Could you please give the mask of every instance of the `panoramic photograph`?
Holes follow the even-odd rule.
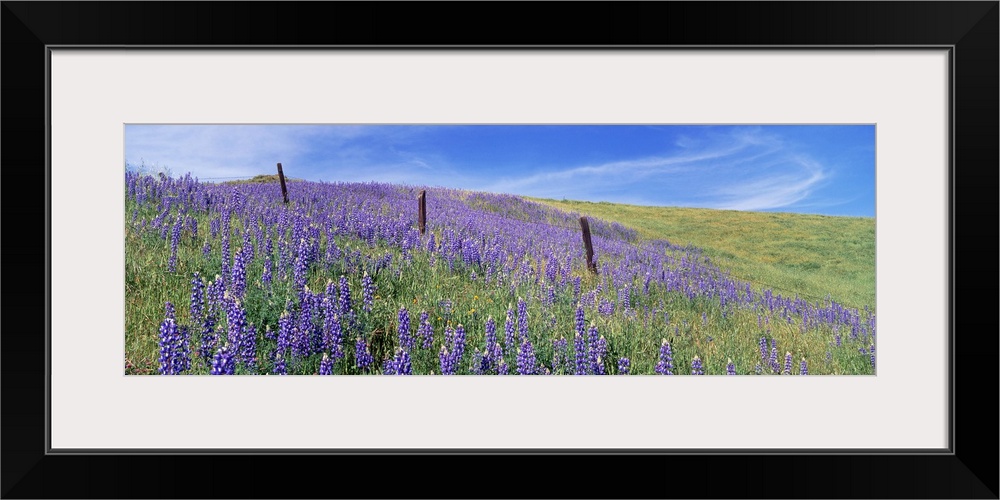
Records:
[[[124,374],[129,375],[797,375],[876,375],[875,125],[187,125],[127,124],[124,128],[124,207],[125,265]]]

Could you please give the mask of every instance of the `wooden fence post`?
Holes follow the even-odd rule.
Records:
[[[594,262],[593,254],[594,255],[591,239],[591,235],[588,220],[585,216],[580,218],[580,223],[582,230],[582,234],[583,240],[586,250],[587,266],[592,273],[597,274],[596,262]]]
[[[288,198],[285,178],[284,177],[281,163],[277,163],[277,169],[281,187],[282,191],[283,199],[285,204],[288,204]]]
[[[418,216],[419,230],[421,235],[425,234],[426,228],[426,191],[422,190],[418,197]]]

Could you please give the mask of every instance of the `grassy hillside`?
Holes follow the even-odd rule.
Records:
[[[129,374],[454,374],[589,375],[644,374],[772,375],[873,374],[875,366],[875,321],[867,304],[849,305],[840,289],[860,289],[864,286],[822,269],[849,269],[845,263],[826,268],[834,259],[830,235],[857,231],[801,216],[701,211],[669,221],[658,208],[642,214],[638,207],[576,205],[557,208],[516,196],[376,183],[319,183],[303,181],[289,186],[289,204],[270,183],[203,184],[188,177],[175,179],[127,174],[125,198],[125,372]],[[574,211],[590,215],[598,273],[589,272]],[[416,195],[427,189],[427,233],[417,229]],[[740,279],[751,272],[761,273],[760,283]]]
[[[227,181],[223,182],[223,184],[235,185],[246,184],[252,184],[277,183],[281,181],[277,174],[260,174],[248,179],[243,179]],[[301,179],[293,178],[285,176],[286,183],[291,182],[301,182]]]
[[[646,238],[665,239],[680,245],[690,244],[700,248],[721,268],[730,270],[734,277],[783,292],[798,293],[815,299],[830,296],[841,303],[857,308],[875,308],[875,218],[848,217],[685,208],[657,207],[544,199],[533,199],[550,206],[617,222],[636,229]]]

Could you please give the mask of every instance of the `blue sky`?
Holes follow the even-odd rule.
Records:
[[[875,129],[874,125],[720,126],[631,125],[125,125],[125,160],[128,167],[143,164],[152,171],[168,170],[174,177],[188,173],[205,180],[276,173],[276,163],[280,161],[287,176],[317,181],[375,181],[469,189],[559,199],[602,201],[643,205],[788,212],[871,217],[875,215]]]

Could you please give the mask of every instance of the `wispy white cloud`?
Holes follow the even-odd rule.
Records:
[[[780,138],[759,127],[734,129],[722,135],[687,136],[673,137],[671,153],[539,172],[517,178],[506,178],[483,187],[488,190],[548,198],[578,199],[648,205],[665,205],[744,210],[765,210],[788,206],[805,200],[830,174],[821,164],[796,151]]]
[[[789,206],[808,198],[817,186],[829,176],[820,164],[805,157],[793,156],[777,168],[768,169],[753,179],[745,182],[725,184],[715,190],[716,199],[714,208],[738,210],[765,210]]]
[[[339,145],[361,133],[361,129],[354,127],[340,127],[323,131],[322,137],[317,137],[320,131],[309,127],[295,126],[225,125],[128,125],[126,129],[126,162],[137,165],[140,161],[168,168],[175,175],[191,172],[202,178],[248,176],[271,172],[279,161],[293,165],[311,152],[302,147],[311,141],[318,141],[332,145]]]
[[[190,172],[201,178],[247,177],[264,173],[272,173],[280,161],[288,176],[318,180],[372,179],[364,175],[370,172],[397,173],[415,169],[431,169],[433,161],[415,153],[398,149],[391,144],[421,134],[422,127],[383,127],[342,125],[322,127],[302,125],[131,125],[126,127],[126,162],[134,165],[144,162],[155,169],[168,168],[174,176]]]

